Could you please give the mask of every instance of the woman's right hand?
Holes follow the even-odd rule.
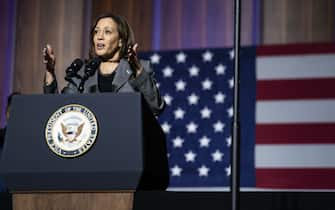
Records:
[[[43,49],[43,62],[46,66],[46,70],[51,73],[53,73],[55,69],[55,66],[56,58],[52,48],[51,45],[47,44],[46,45]]]
[[[44,82],[46,86],[50,85],[55,79],[55,66],[56,58],[55,56],[52,48],[51,45],[47,44],[43,49],[43,62],[46,66],[45,80]]]

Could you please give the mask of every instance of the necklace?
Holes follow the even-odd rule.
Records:
[[[109,60],[106,62],[113,63],[119,63],[121,61],[119,60]]]

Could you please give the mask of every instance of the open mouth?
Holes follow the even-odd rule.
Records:
[[[96,45],[96,49],[99,50],[101,50],[105,48],[105,44],[101,43],[97,43]]]

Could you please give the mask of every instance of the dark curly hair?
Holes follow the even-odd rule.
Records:
[[[111,18],[117,24],[117,28],[122,44],[120,52],[120,58],[123,58],[127,56],[127,49],[129,46],[133,46],[135,43],[134,33],[133,32],[126,19],[121,16],[111,13],[107,13],[97,17],[92,26],[90,32],[90,42],[89,57],[90,59],[96,57],[95,51],[94,48],[94,43],[93,41],[95,28],[99,20],[103,19],[104,18]]]

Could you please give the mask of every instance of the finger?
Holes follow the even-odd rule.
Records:
[[[44,47],[42,53],[44,57],[47,56],[47,49],[48,48]]]
[[[135,53],[136,54],[138,49],[138,45],[139,44],[135,43],[132,49]]]
[[[132,49],[130,47],[127,49],[127,53],[130,54],[132,53]]]
[[[129,58],[134,59],[135,59],[137,55],[136,54],[136,53],[131,50],[132,51],[129,51],[127,55],[128,55]]]
[[[50,44],[48,44],[46,45],[47,51],[47,53],[50,54],[48,55],[53,54],[53,49]]]

